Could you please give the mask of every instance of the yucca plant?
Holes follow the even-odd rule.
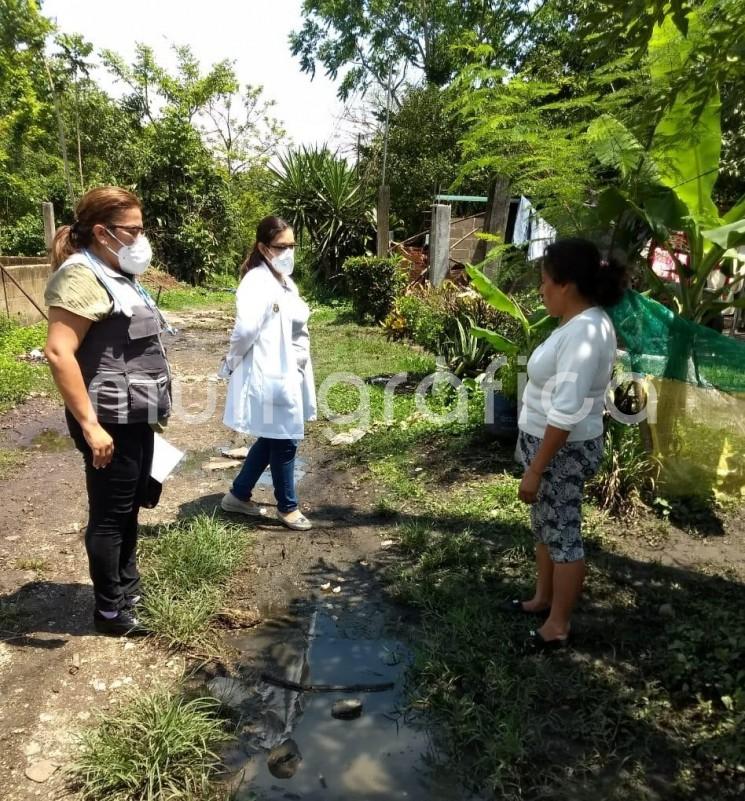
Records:
[[[292,224],[300,243],[309,246],[317,274],[327,279],[337,276],[347,257],[364,254],[366,242],[372,233],[372,210],[356,171],[342,158],[325,147],[303,147],[280,156],[278,167],[272,169],[273,179],[272,192],[276,209]]]

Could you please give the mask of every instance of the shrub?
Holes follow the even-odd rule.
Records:
[[[450,282],[446,282],[441,286],[436,288],[429,285],[414,288],[406,294],[397,298],[383,325],[391,338],[407,338],[429,351],[445,358],[449,367],[459,375],[468,376],[478,375],[490,362],[489,349],[476,343],[470,333],[471,325],[477,325],[499,331],[506,337],[514,336],[519,324],[507,315],[492,308],[474,291],[457,286]]]
[[[5,317],[0,317],[0,409],[21,402],[33,391],[51,387],[49,368],[44,364],[36,364],[20,360],[18,357],[36,348],[43,349],[46,338],[46,323],[23,327]]]
[[[365,252],[365,242],[372,234],[371,215],[372,206],[356,169],[347,164],[346,160],[324,146],[312,148],[305,147],[277,157],[278,167],[271,169],[272,177],[270,191],[277,211],[291,224],[300,243],[308,249],[314,271],[320,279],[327,281],[338,276],[346,259]]]
[[[588,488],[591,495],[601,508],[618,517],[631,517],[641,506],[642,502],[654,487],[654,477],[658,469],[656,461],[645,449],[641,439],[639,427],[626,425],[610,419],[605,439],[603,460],[597,476],[593,479]]]
[[[45,244],[42,217],[36,213],[31,213],[23,216],[10,225],[0,226],[0,253],[11,255],[22,255],[33,256],[45,254]]]
[[[390,311],[398,294],[405,287],[406,277],[405,271],[401,267],[401,260],[395,257],[383,258],[368,256],[347,258],[343,266],[343,272],[356,316],[360,322],[370,318],[375,323],[383,321]]]

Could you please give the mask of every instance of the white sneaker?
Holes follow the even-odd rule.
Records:
[[[240,500],[230,491],[222,498],[220,506],[223,511],[234,513],[239,513],[251,516],[261,517],[266,515],[266,508],[250,501],[246,502]]]

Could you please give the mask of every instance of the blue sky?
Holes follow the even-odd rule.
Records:
[[[189,44],[204,66],[227,58],[235,61],[236,72],[241,83],[263,84],[266,97],[276,100],[275,114],[282,122],[296,144],[312,144],[326,141],[335,146],[345,142],[344,125],[339,123],[344,107],[336,98],[336,86],[319,71],[313,81],[300,71],[297,60],[289,52],[288,34],[301,26],[300,0],[210,0],[198,3],[183,0],[45,0],[42,13],[54,19],[63,32],[81,34],[93,43],[97,51],[105,48],[115,50],[128,60],[133,57],[135,42],[143,42],[153,47],[161,62],[170,66],[173,62],[171,44]],[[95,75],[99,83],[113,94],[121,92],[102,69]]]

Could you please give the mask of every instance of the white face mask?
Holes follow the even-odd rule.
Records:
[[[107,228],[107,232],[122,245],[118,251],[114,251],[106,245],[107,249],[117,257],[122,272],[137,276],[142,275],[150,265],[152,260],[152,249],[148,239],[144,234],[139,234],[132,245],[125,245],[112,233]]]
[[[292,274],[294,269],[294,251],[292,248],[288,248],[280,253],[280,255],[272,259],[272,268],[278,273],[282,275],[288,276]]]

